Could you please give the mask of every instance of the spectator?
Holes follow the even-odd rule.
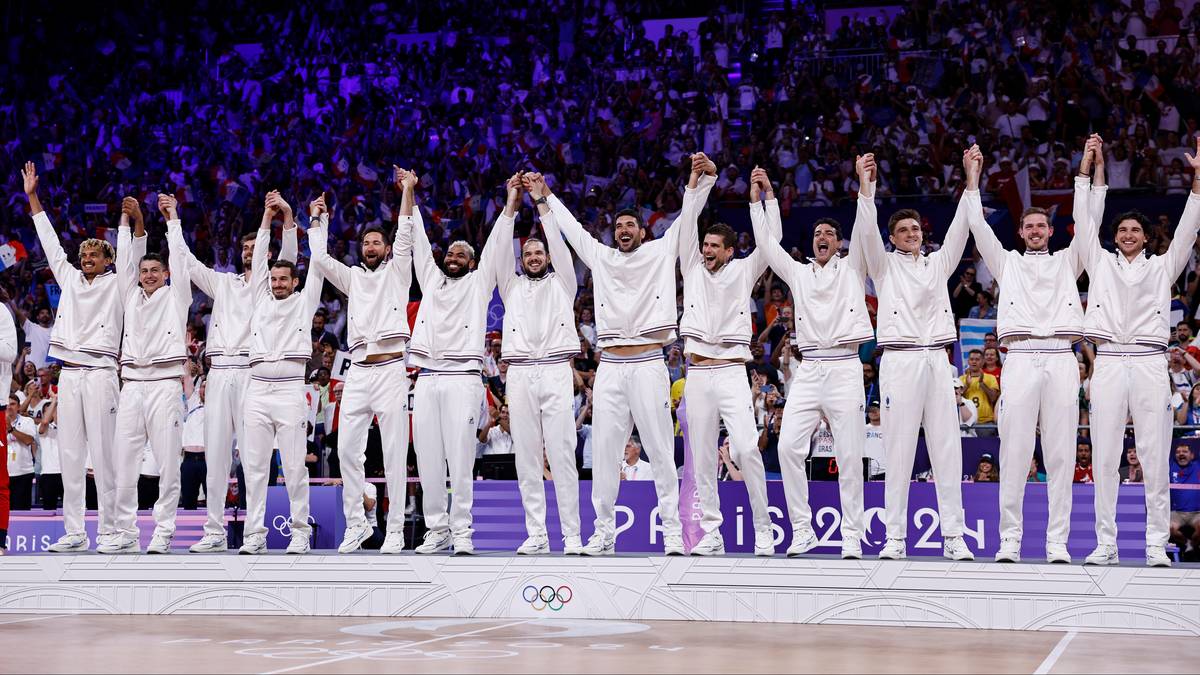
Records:
[[[1188,393],[1185,403],[1177,408],[1175,412],[1175,422],[1179,425],[1194,426],[1195,428],[1183,431],[1182,435],[1190,437],[1200,437],[1200,387],[1193,387]]]
[[[1120,478],[1123,483],[1143,483],[1143,470],[1134,445],[1129,445],[1126,449],[1125,453],[1127,462],[1125,466],[1120,467],[1119,472]]]
[[[971,401],[977,409],[978,415],[978,424],[995,424],[994,406],[1000,395],[1000,385],[994,376],[983,372],[983,353],[980,349],[970,350],[968,357],[968,367],[965,373],[959,378],[964,386],[963,397]],[[992,433],[984,435],[996,435]]]
[[[721,466],[719,470],[719,479],[730,481],[744,481],[743,475],[736,463],[732,460],[731,455],[728,436],[725,436],[722,441],[719,447],[719,454],[721,461]]]
[[[770,288],[770,300],[764,305],[763,314],[764,319],[768,326],[778,324],[777,315],[781,308],[786,307],[792,308],[792,301],[786,295],[787,292],[783,284],[777,283]]]
[[[983,362],[982,369],[984,373],[991,375],[995,378],[998,386],[1002,386],[1001,380],[1003,363],[1002,363],[1000,351],[997,347],[987,347],[982,350],[983,356]]]
[[[197,405],[188,410],[184,422],[182,432],[183,458],[181,473],[180,507],[187,510],[197,509],[200,503],[199,496],[206,481],[207,467],[205,458],[204,429],[205,409],[204,405],[206,385],[202,380],[197,390]],[[224,495],[217,495],[218,500]]]
[[[972,478],[973,482],[998,482],[998,471],[993,458],[991,454],[986,453],[980,456],[977,467]]]
[[[642,449],[640,441],[631,437],[626,443],[624,460],[621,467],[621,480],[653,480],[653,468],[649,462],[641,458]]]
[[[868,460],[868,480],[879,481],[884,479],[886,472],[886,460],[879,404],[877,400],[868,401],[867,413],[866,440],[864,444],[864,455]]]
[[[1089,439],[1081,437],[1077,441],[1077,458],[1073,482],[1078,483],[1093,483],[1092,448]]]
[[[969,311],[967,316],[971,319],[978,319],[995,320],[997,317],[997,311],[993,303],[992,295],[986,291],[980,291],[976,296],[976,304]]]
[[[7,443],[8,449],[7,466],[9,485],[9,502],[11,510],[28,510],[32,508],[32,491],[35,463],[35,441],[36,429],[32,419],[20,413],[22,393],[18,391],[9,396],[7,411],[8,428],[7,433]]]
[[[771,355],[776,355],[779,345],[792,329],[793,308],[789,305],[783,305],[778,308],[773,322],[768,325],[758,336],[758,343],[767,345]]]
[[[1200,552],[1200,489],[1172,489],[1170,494],[1171,508],[1170,540],[1175,543],[1186,558],[1194,560]],[[1189,445],[1181,443],[1176,446],[1170,464],[1170,484],[1200,486],[1200,463],[1195,462],[1195,453]]]
[[[1173,347],[1168,350],[1169,356],[1169,375],[1175,389],[1185,395],[1194,388],[1196,381],[1195,369],[1200,369],[1200,363],[1192,356],[1178,347]]]
[[[57,440],[57,389],[50,389],[50,384],[47,379],[43,387],[49,390],[48,395],[31,412],[37,431],[37,450],[41,466],[41,472],[37,478],[39,501],[43,510],[53,511],[58,508],[63,490],[59,450]]]
[[[977,301],[977,296],[985,290],[976,280],[976,265],[968,265],[964,269],[951,291],[951,303],[956,319],[966,318]]]
[[[1036,456],[1031,460],[1031,464],[1027,476],[1027,482],[1037,482],[1042,483],[1046,482],[1046,473],[1040,469]]]
[[[478,433],[478,438],[480,445],[476,456],[503,454],[513,454],[514,452],[510,428],[508,405],[500,405],[498,409],[493,408],[489,412],[488,422]]]
[[[978,409],[972,400],[964,397],[964,392],[966,385],[962,380],[955,378],[954,383],[954,387],[961,431],[961,435],[965,437],[975,437],[978,431],[974,428],[978,421]]]

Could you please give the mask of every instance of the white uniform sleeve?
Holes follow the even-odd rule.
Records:
[[[1184,210],[1165,255],[1171,279],[1177,278],[1181,274],[1192,257],[1194,245],[1197,239],[1197,227],[1200,223],[1200,195],[1190,191]]]
[[[145,237],[135,238],[131,236],[130,226],[122,223],[118,228],[115,271],[122,304],[132,290],[137,287],[139,261],[145,252]],[[141,246],[136,245],[137,240],[141,240]]]
[[[307,271],[304,288],[302,292],[303,308],[304,315],[310,322],[320,303],[324,281],[324,276],[321,271],[321,268],[310,260]]]
[[[291,262],[295,264],[298,258],[298,227],[292,227],[283,229],[279,259],[281,260]]]
[[[860,189],[856,203],[856,214],[852,232],[865,231],[869,230],[878,233],[878,215],[874,197],[874,183],[869,186],[870,193],[866,194]],[[868,264],[863,237],[854,237],[852,233],[847,260],[850,267],[856,271],[859,279],[864,281],[867,274]]]
[[[716,181],[715,177],[710,175],[702,175],[695,188],[685,187],[682,207],[679,214],[669,227],[663,236],[669,250],[675,251],[679,250],[682,228],[687,228],[692,237],[697,237],[698,219],[700,213],[703,209],[712,188]],[[691,249],[696,250],[698,245],[693,245]]]
[[[61,287],[66,285],[80,276],[81,272],[68,262],[67,256],[61,245],[58,234],[54,229],[46,212],[42,211],[33,217],[35,228],[48,263],[57,283]]]
[[[318,267],[324,277],[328,279],[341,293],[348,295],[350,291],[350,283],[351,269],[328,254],[328,215],[324,215],[314,221],[307,231],[310,250],[310,266]]]
[[[777,247],[781,247],[782,233],[782,224],[781,213],[776,198],[763,201],[766,219],[766,228],[771,239],[775,241]],[[770,264],[765,255],[760,255],[757,244],[755,249],[746,259],[752,270],[750,277],[756,282]],[[752,203],[751,208],[753,226],[753,217],[754,205]],[[786,254],[788,260],[792,260],[790,254]],[[759,240],[756,235],[756,242]]]
[[[248,280],[252,296],[257,301],[269,287],[269,270],[267,262],[271,230],[267,229],[259,229],[256,236],[250,273]]]
[[[555,195],[551,194],[547,202],[558,226],[580,259],[590,268],[594,268],[603,252],[599,249],[604,247],[590,235],[574,217],[569,210]]]
[[[979,190],[965,190],[960,199],[956,213],[944,239],[942,247],[930,256],[931,261],[935,264],[939,273],[947,280],[961,262],[970,233],[969,224],[971,210],[976,210],[980,213],[976,216],[982,220],[982,205]]]
[[[556,279],[561,285],[570,298],[575,298],[578,288],[573,259],[569,248],[563,238],[552,211],[541,216],[543,232],[546,238],[546,245],[555,274]]]
[[[1099,239],[1099,221],[1091,211],[1094,205],[1093,192],[1098,188],[1091,188],[1090,181],[1087,177],[1076,176],[1074,181],[1073,214],[1075,229],[1069,249],[1077,275],[1085,269],[1090,269],[1099,255],[1103,253]],[[1103,210],[1103,195],[1098,208]],[[1106,186],[1101,186],[1100,190],[1107,191]]]
[[[419,207],[414,207],[412,216],[400,216],[400,222],[403,223],[407,220],[410,226],[413,244],[413,262],[417,275],[418,280],[424,292],[445,282],[444,275],[437,265],[433,258],[431,245],[428,239]]]
[[[511,270],[515,264],[511,243],[515,219],[501,211],[496,220],[479,256],[478,269],[490,284],[495,284],[499,278],[502,267],[506,266]]]
[[[388,273],[394,278],[392,283],[400,284],[405,289],[410,288],[412,277],[413,248],[412,217],[406,220],[402,218],[398,219],[392,247],[392,261],[389,266]]]
[[[171,281],[169,290],[183,309],[185,317],[192,303],[191,276],[191,265],[188,259],[186,243],[184,241],[180,219],[167,221],[168,261],[171,273]]]
[[[992,228],[986,221],[981,209],[969,209],[967,215],[970,232],[974,235],[976,245],[979,250],[984,262],[997,281],[1003,284],[1004,267],[1008,257],[1006,250],[995,234]]]
[[[7,307],[0,307],[0,364],[6,364],[10,365],[16,361],[18,354],[17,334],[15,322],[11,313]]]
[[[887,254],[878,225],[875,205],[873,196],[869,198],[861,197],[861,191],[857,208],[865,217],[856,216],[856,221],[851,235],[850,258],[861,260],[865,266],[865,272],[877,281],[882,280],[887,271]],[[874,183],[872,183],[872,195],[874,195]]]
[[[767,218],[764,207],[757,203],[750,203],[750,210],[751,219],[756,246],[755,254],[761,254],[761,259],[765,265],[769,265],[779,277],[786,281],[792,278],[794,267],[800,264],[790,257],[767,226]]]

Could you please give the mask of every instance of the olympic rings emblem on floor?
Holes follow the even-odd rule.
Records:
[[[524,587],[521,598],[537,611],[542,611],[546,609],[553,611],[561,611],[573,598],[573,591],[570,587],[565,585],[557,587],[546,585],[539,587],[531,585]]]

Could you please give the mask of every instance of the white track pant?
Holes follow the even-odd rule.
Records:
[[[1046,539],[1048,543],[1067,544],[1069,534],[1079,410],[1079,367],[1072,349],[1029,351],[1014,348],[1009,350],[1004,367],[1003,390],[996,411],[1000,439],[999,464],[1001,521],[1000,534],[1002,539],[1022,539],[1023,499],[1040,419],[1042,448],[1047,474],[1048,516]]]
[[[518,479],[525,515],[528,536],[546,536],[546,505],[543,466],[543,451],[550,464],[563,537],[576,537],[580,535],[578,474],[575,461],[577,439],[573,407],[573,368],[569,361],[544,364],[510,364],[506,389],[516,461]]]
[[[180,495],[180,470],[182,459],[182,419],[183,413],[182,384],[179,378],[149,381],[127,380],[122,387],[116,422],[115,453],[118,457],[116,468],[116,531],[137,537],[139,532],[137,525],[138,482],[144,449],[148,441],[159,471],[159,494],[153,509],[156,524],[155,534],[174,536],[176,513]]]
[[[1115,518],[1119,483],[1119,467],[1124,448],[1124,428],[1128,417],[1132,415],[1138,458],[1143,468],[1146,509],[1146,546],[1163,546],[1168,542],[1170,518],[1169,482],[1169,459],[1173,421],[1170,400],[1172,394],[1166,359],[1162,352],[1138,348],[1126,354],[1106,353],[1103,345],[1099,349],[1091,382],[1091,422],[1095,490],[1094,495],[1097,540],[1099,544],[1115,545],[1117,532]]]
[[[714,365],[688,365],[684,391],[689,446],[694,467],[695,481],[701,507],[701,527],[706,533],[719,532],[724,519],[720,510],[717,480],[719,453],[719,425],[723,420],[729,439],[731,457],[742,472],[752,510],[755,531],[769,531],[771,523],[768,511],[764,463],[757,445],[758,437],[749,382],[745,365],[741,363]]]
[[[242,447],[245,443],[245,398],[250,376],[249,367],[235,366],[212,366],[206,381],[205,396],[205,452],[206,470],[207,520],[204,526],[205,535],[226,536],[225,511],[225,497],[229,488],[229,480],[232,463],[234,439]]]
[[[592,498],[595,514],[594,532],[608,541],[615,539],[615,508],[620,482],[620,468],[625,446],[635,425],[652,468],[664,534],[682,536],[678,507],[678,476],[675,464],[669,378],[662,354],[657,349],[652,353],[625,358],[603,355],[599,364],[593,390],[593,469]]]
[[[109,368],[63,367],[59,380],[58,426],[63,488],[63,505],[65,534],[85,534],[84,517],[86,490],[86,467],[90,453],[94,470],[99,510],[98,535],[103,536],[115,533],[115,510],[116,483],[114,469],[119,464],[114,452],[116,417],[120,389],[116,370]]]
[[[290,507],[292,536],[308,536],[310,530],[309,517],[309,484],[307,468],[305,464],[308,408],[303,378],[286,378],[279,380],[266,380],[252,376],[246,393],[244,426],[245,436],[241,457],[245,479],[247,507],[244,536],[265,535],[267,531],[265,520],[267,485],[271,456],[278,441]]]
[[[911,350],[887,349],[881,358],[880,381],[883,404],[881,411],[887,469],[885,483],[885,517],[888,539],[906,539],[908,519],[907,507],[919,429],[923,426],[935,481],[942,537],[962,536],[964,518],[961,487],[962,461],[960,429],[952,377],[953,371],[943,348]]]
[[[390,504],[387,531],[403,531],[405,497],[407,493],[407,457],[409,437],[408,378],[403,356],[385,362],[353,364],[348,374],[341,400],[337,445],[343,485],[343,504],[347,528],[360,524],[374,527],[375,523],[367,523],[363,503],[367,438],[372,418],[378,417],[381,437],[383,461]]]
[[[479,372],[422,372],[415,387],[414,402],[413,436],[423,496],[422,500],[426,529],[433,532],[450,531],[455,537],[472,535],[473,472],[478,430],[477,422],[484,391]],[[447,509],[446,481],[448,469],[451,489],[449,513]]]
[[[844,541],[858,541],[863,533],[864,494],[862,460],[866,434],[862,364],[856,352],[842,357],[805,357],[793,375],[779,437],[779,455],[789,514],[793,532],[812,532],[812,519],[805,462],[810,452],[811,438],[819,424],[822,413],[829,420],[839,471],[838,477],[842,516],[840,532]]]

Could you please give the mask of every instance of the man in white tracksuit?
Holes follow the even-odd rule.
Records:
[[[339,553],[351,553],[373,536],[374,523],[367,522],[363,498],[365,483],[364,467],[368,432],[373,418],[378,417],[388,494],[394,507],[389,510],[385,539],[379,551],[388,555],[404,550],[404,503],[407,490],[407,457],[409,440],[408,381],[404,355],[410,335],[407,306],[412,275],[412,238],[409,224],[398,225],[391,245],[381,227],[367,227],[360,235],[361,265],[351,268],[327,253],[327,217],[323,216],[308,231],[312,262],[335,287],[348,296],[347,328],[351,363],[340,402],[337,449],[343,483],[343,506],[347,526]],[[396,184],[403,192],[400,218],[412,220],[412,187]]]
[[[588,233],[554,194],[548,198],[555,220],[580,259],[593,270],[598,345],[602,351],[593,390],[593,467],[592,500],[596,514],[594,531],[583,551],[587,555],[612,555],[615,551],[615,508],[620,482],[619,464],[635,423],[652,467],[663,529],[664,552],[668,555],[685,554],[678,508],[678,476],[675,466],[669,378],[662,349],[676,340],[677,314],[675,269],[681,228],[695,228],[713,182],[707,181],[686,189],[680,214],[660,238],[643,244],[643,224],[639,212],[631,209],[617,213],[615,225],[616,249],[605,246]]]
[[[158,496],[153,509],[156,526],[146,553],[169,554],[180,493],[183,403],[182,380],[187,359],[187,327],[192,295],[176,198],[159,194],[158,206],[166,221],[169,252],[168,266],[157,254],[146,254],[137,262],[138,268],[118,269],[118,274],[130,275],[124,285],[133,284],[123,299],[125,327],[121,355],[121,376],[123,381],[116,422],[116,535],[96,550],[102,553],[137,553],[140,549],[137,522],[137,487],[144,449],[148,444],[159,473]]]
[[[1185,156],[1195,173],[1186,206],[1165,254],[1147,256],[1145,249],[1149,219],[1137,212],[1122,213],[1113,219],[1117,252],[1107,252],[1099,244],[1099,230],[1105,199],[1102,141],[1094,136],[1087,152],[1095,173],[1089,194],[1086,174],[1076,178],[1075,192],[1076,239],[1084,239],[1084,262],[1090,282],[1084,329],[1087,339],[1097,344],[1097,356],[1091,382],[1091,435],[1093,446],[1097,547],[1087,558],[1085,564],[1114,565],[1118,563],[1115,518],[1125,423],[1132,415],[1138,456],[1144,472],[1146,511],[1146,565],[1169,567],[1170,561],[1165,552],[1170,522],[1169,472],[1172,424],[1171,389],[1165,352],[1171,331],[1170,313],[1174,284],[1191,260],[1200,222],[1200,140],[1195,155]],[[1086,173],[1086,158],[1080,172]]]
[[[413,263],[423,295],[409,347],[410,365],[421,368],[414,394],[413,437],[423,495],[422,503],[427,530],[424,541],[415,552],[428,555],[453,547],[455,555],[474,554],[472,535],[473,468],[476,447],[477,421],[484,394],[481,376],[487,309],[496,284],[497,270],[505,256],[512,256],[510,241],[499,241],[503,228],[494,226],[476,265],[475,251],[467,242],[455,241],[448,246],[441,269],[435,261],[419,209],[414,209],[411,217],[401,216],[401,227],[411,227],[413,239]],[[397,169],[399,181],[416,186],[416,176],[411,172]],[[515,176],[509,180],[508,191],[519,191],[519,180]],[[448,512],[446,490],[447,469],[452,493]],[[498,218],[513,218],[507,208]]]
[[[254,301],[249,279],[257,237],[255,232],[242,237],[241,259],[243,274],[217,272],[197,260],[190,250],[185,250],[189,275],[193,284],[213,300],[204,351],[211,361],[206,379],[204,429],[206,474],[207,514],[203,537],[188,550],[195,553],[226,551],[225,497],[228,489],[235,438],[240,448],[244,443],[244,421],[245,393],[250,379],[250,327]],[[297,255],[297,227],[284,229],[279,260],[295,263]],[[267,208],[264,214],[268,228],[273,211]]]
[[[885,513],[888,540],[879,556],[884,559],[906,558],[907,506],[919,427],[924,426],[928,450],[934,472],[945,557],[956,560],[974,559],[963,539],[963,515],[961,485],[962,467],[961,443],[952,377],[956,371],[948,360],[945,347],[958,338],[946,283],[960,262],[969,234],[968,211],[982,208],[978,189],[981,152],[974,146],[963,154],[967,183],[941,248],[927,255],[922,252],[922,232],[920,214],[910,209],[899,210],[889,218],[890,239],[896,250],[887,253],[877,227],[854,228],[851,245],[865,260],[879,297],[877,342],[885,351],[879,367],[886,460]]]
[[[69,262],[37,194],[38,177],[33,162],[26,163],[22,176],[38,237],[61,293],[50,340],[50,356],[64,362],[59,381],[59,439],[63,486],[64,535],[48,548],[51,552],[87,551],[90,544],[84,524],[86,462],[93,457],[99,510],[98,544],[106,543],[115,533],[115,480],[114,431],[119,390],[117,364],[123,322],[122,299],[128,290],[124,287],[128,276],[105,271],[114,258],[113,247],[102,239],[89,239],[80,244],[78,269]],[[126,267],[145,253],[145,238],[131,239],[127,214],[136,213],[135,222],[141,223],[140,207],[134,198],[126,198],[118,234],[119,263]]]
[[[308,411],[305,372],[312,350],[311,334],[312,320],[320,301],[323,279],[319,266],[310,263],[303,290],[296,292],[299,279],[294,263],[281,260],[268,267],[267,257],[271,232],[271,218],[265,215],[254,247],[250,280],[253,303],[250,342],[250,381],[245,394],[244,415],[245,440],[240,446],[246,489],[245,537],[240,554],[259,554],[267,552],[265,519],[267,483],[271,457],[277,442],[289,501],[291,538],[287,554],[304,554],[310,550],[309,497],[308,471],[305,465]],[[276,191],[267,197],[266,209],[283,216],[285,231],[295,227],[291,209]],[[309,206],[313,219],[321,219],[327,210],[323,195]]]
[[[863,534],[863,482],[862,459],[866,435],[863,366],[858,354],[859,345],[874,338],[865,300],[866,266],[858,246],[847,259],[836,256],[842,240],[841,226],[832,219],[819,219],[814,226],[812,263],[797,262],[782,248],[775,234],[781,227],[778,205],[764,171],[757,170],[768,196],[764,208],[752,202],[751,215],[758,245],[776,274],[789,285],[794,302],[795,347],[803,354],[799,366],[793,369],[778,446],[793,534],[788,556],[798,556],[818,544],[812,528],[805,463],[810,449],[810,440],[823,415],[829,420],[839,469],[838,479],[841,504],[841,557],[848,559],[861,559],[861,538]],[[860,187],[854,231],[878,228],[874,194],[874,156],[866,155],[857,160]],[[768,236],[768,223],[774,230]]]
[[[720,528],[723,522],[717,486],[719,426],[723,422],[727,432],[732,458],[741,470],[751,506],[756,555],[769,556],[775,552],[766,492],[765,468],[758,446],[758,433],[745,363],[752,359],[749,346],[753,331],[749,308],[753,288],[767,267],[767,258],[759,248],[743,259],[734,259],[737,235],[727,224],[717,223],[706,229],[701,243],[697,227],[681,225],[678,238],[679,254],[684,284],[684,307],[679,334],[685,338],[684,352],[689,360],[684,387],[688,437],[704,536],[689,552],[693,555],[712,556],[726,553]],[[716,165],[702,153],[693,154],[689,188],[715,183]],[[752,186],[752,202],[758,202],[759,184]],[[781,229],[772,233],[780,238]]]
[[[1076,281],[1083,270],[1082,241],[1077,235],[1068,249],[1052,253],[1047,249],[1053,232],[1047,211],[1034,207],[1023,212],[1018,233],[1025,245],[1025,252],[1007,251],[977,210],[971,210],[969,223],[984,262],[1001,286],[996,337],[1007,347],[1003,387],[996,411],[1000,440],[1000,543],[996,562],[1018,562],[1021,554],[1023,499],[1039,427],[1047,478],[1048,514],[1045,555],[1048,563],[1069,563],[1072,559],[1067,551],[1078,427],[1079,366],[1072,346],[1083,334],[1083,313]]]
[[[505,306],[501,359],[508,364],[506,391],[520,492],[525,512],[527,539],[516,551],[524,556],[550,553],[546,521],[543,453],[552,472],[565,554],[576,555],[582,552],[580,532],[578,474],[575,462],[577,439],[574,411],[574,371],[571,360],[579,351],[579,340],[573,307],[577,288],[573,259],[556,225],[544,195],[545,181],[537,174],[523,174],[522,186],[529,191],[541,216],[544,241],[531,236],[521,248],[521,264],[525,274],[517,275],[514,261],[507,257],[497,269],[497,285]],[[515,213],[519,203],[509,203],[498,223],[497,242],[512,241],[515,220],[506,214]]]

